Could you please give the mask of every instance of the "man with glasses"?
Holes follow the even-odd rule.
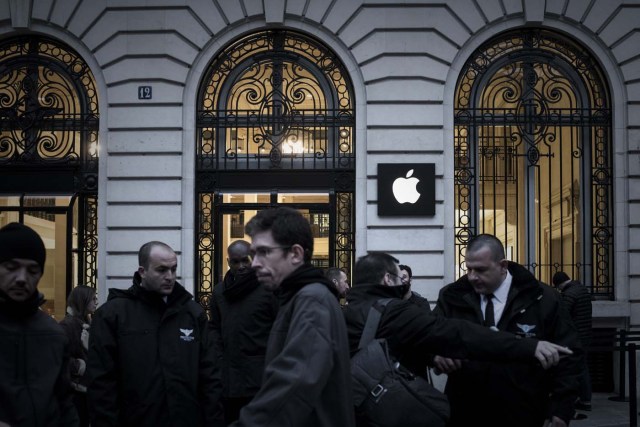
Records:
[[[314,242],[310,224],[297,210],[286,207],[260,211],[246,226],[246,232],[251,238],[252,266],[260,283],[267,289],[275,292],[279,300],[280,307],[272,328],[267,348],[266,363],[262,386],[253,400],[241,410],[239,419],[233,426],[302,426],[351,427],[355,425],[352,402],[349,350],[346,330],[335,287],[324,276],[322,271],[311,265]]]
[[[226,425],[230,424],[238,419],[241,408],[249,402],[260,388],[264,365],[267,342],[272,325],[277,313],[278,303],[274,293],[261,286],[258,281],[255,272],[251,267],[250,244],[242,240],[237,240],[229,245],[227,252],[228,271],[225,275],[223,281],[214,287],[213,296],[210,307],[211,313],[210,325],[212,329],[218,357],[221,357],[223,389],[223,402]]]
[[[344,311],[349,335],[350,350],[355,354],[370,308],[382,299],[393,299],[384,309],[375,338],[386,338],[393,356],[406,368],[410,370],[416,375],[424,375],[430,355],[439,354],[458,359],[469,359],[502,362],[516,361],[529,362],[539,361],[542,368],[546,369],[558,364],[561,356],[573,353],[569,349],[549,342],[526,338],[520,339],[513,334],[494,331],[488,328],[465,321],[438,317],[415,304],[403,299],[409,285],[403,280],[397,259],[386,253],[377,252],[361,257],[357,262],[354,270],[355,284],[347,295],[348,303]]]

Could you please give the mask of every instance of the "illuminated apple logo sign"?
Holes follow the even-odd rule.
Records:
[[[435,164],[430,164],[378,164],[378,216],[435,216]]]
[[[392,191],[395,198],[400,204],[409,203],[413,204],[420,198],[420,194],[416,188],[419,182],[418,177],[411,177],[415,169],[411,169],[406,173],[406,177],[400,177],[393,181]]]

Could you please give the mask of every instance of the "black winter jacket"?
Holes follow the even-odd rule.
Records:
[[[218,356],[221,360],[223,387],[223,395],[230,398],[254,396],[259,389],[264,369],[264,361],[269,334],[278,309],[278,301],[273,292],[265,289],[258,281],[253,271],[245,275],[234,277],[229,270],[222,282],[215,287],[211,304],[211,318],[210,323],[214,336]]]
[[[386,338],[394,356],[404,366],[420,376],[426,372],[427,362],[431,354],[439,354],[454,358],[471,358],[481,360],[517,360],[533,362],[537,340],[520,340],[510,334],[494,332],[488,329],[464,321],[450,320],[435,316],[422,307],[400,298],[403,294],[401,287],[359,283],[355,285],[347,295],[348,303],[344,311],[349,337],[351,352],[355,353],[371,306],[380,299],[395,298],[387,306],[383,314],[375,338]]]
[[[133,285],[128,290],[110,289],[108,301],[96,311],[91,324],[88,371],[89,381],[88,394],[92,427],[113,426],[148,426],[185,427],[221,425],[222,415],[220,399],[222,390],[214,347],[210,340],[206,315],[202,308],[178,282],[165,304],[160,294],[148,291],[140,286],[140,276],[136,272]]]
[[[539,283],[530,272],[520,265],[509,262],[508,269],[513,278],[506,305],[497,326],[502,331],[510,332],[519,337],[531,337],[567,346],[575,352],[573,356],[563,358],[556,367],[544,371],[539,363],[488,362],[466,361],[461,369],[449,375],[446,390],[451,406],[451,426],[486,425],[511,427],[540,426],[549,416],[558,416],[568,423],[574,412],[574,403],[577,397],[578,383],[582,353],[575,329],[556,291],[548,286]],[[468,281],[466,275],[456,282],[448,285],[441,290],[435,312],[449,318],[466,320],[479,324],[483,322],[479,296]]]
[[[578,332],[579,338],[581,343],[584,348],[588,347],[591,343],[592,335],[592,308],[591,295],[584,285],[576,281],[571,281],[561,288],[561,296]]]
[[[0,421],[15,427],[58,427],[77,426],[79,422],[75,407],[72,402],[68,373],[69,363],[68,340],[63,330],[53,319],[38,308],[43,299],[37,292],[25,303],[16,303],[0,295]]]

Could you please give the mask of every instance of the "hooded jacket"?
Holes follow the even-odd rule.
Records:
[[[209,339],[207,320],[204,310],[177,281],[166,303],[160,294],[148,291],[140,286],[141,279],[136,271],[132,285],[128,290],[110,289],[108,301],[96,311],[91,324],[88,371],[89,380],[88,395],[93,427],[112,426],[202,426],[221,425],[222,415],[220,404],[221,384],[213,346]]]
[[[530,337],[548,341],[569,347],[574,351],[574,355],[562,358],[558,366],[545,370],[537,363],[518,363],[465,361],[461,369],[449,375],[446,390],[451,406],[451,426],[484,425],[507,426],[539,426],[548,418],[556,415],[568,423],[574,414],[573,405],[578,395],[578,378],[582,354],[576,332],[566,310],[561,304],[560,295],[553,289],[538,282],[531,273],[519,264],[509,262],[508,269],[513,277],[505,308],[497,326],[499,330],[513,333],[518,337]],[[451,319],[462,319],[479,324],[483,322],[479,296],[474,290],[465,274],[456,282],[448,285],[441,290],[435,312]],[[487,412],[488,407],[497,408]]]
[[[15,427],[31,427],[78,426],[77,414],[72,401],[68,372],[69,360],[68,340],[63,330],[50,316],[38,309],[44,300],[42,294],[36,292],[26,301],[18,304],[0,293],[0,421]]]
[[[355,423],[353,410],[349,352],[346,329],[336,290],[333,284],[324,278],[322,271],[309,265],[303,265],[286,278],[276,291],[280,304],[279,310],[270,335],[266,356],[266,366],[261,389],[250,403],[241,410],[239,421],[231,426],[272,427],[353,427]]]
[[[211,304],[211,318],[210,323],[214,336],[218,356],[221,360],[223,387],[223,395],[230,398],[254,396],[259,390],[264,369],[264,361],[269,334],[278,309],[278,301],[274,294],[260,285],[253,270],[244,275],[234,275],[229,271],[222,282],[215,287]]]

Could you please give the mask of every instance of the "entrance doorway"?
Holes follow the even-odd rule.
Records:
[[[318,268],[340,267],[351,277],[353,257],[353,214],[351,200],[351,193],[313,192],[290,192],[276,191],[270,192],[200,194],[200,219],[196,263],[199,286],[197,292],[200,301],[206,308],[214,285],[221,282],[228,269],[226,258],[226,248],[235,241],[242,240],[251,241],[244,231],[246,223],[261,210],[279,206],[287,206],[298,210],[309,220],[314,238],[314,251],[311,263]]]
[[[195,296],[204,307],[208,307],[214,284],[219,282],[226,271],[226,249],[233,240],[244,238],[244,225],[257,211],[285,204],[297,209],[309,218],[315,237],[314,264],[320,267],[336,266],[351,274],[354,252],[355,140],[355,101],[347,70],[335,53],[321,42],[305,34],[287,30],[270,29],[246,35],[234,41],[214,58],[204,75],[198,95],[196,124],[195,201],[196,220],[195,239]]]
[[[47,255],[43,275],[38,285],[38,291],[44,294],[45,302],[41,309],[60,321],[64,316],[66,308],[66,298],[72,288],[80,284],[84,285],[92,284],[87,278],[94,277],[96,271],[86,271],[82,266],[93,265],[95,270],[95,252],[88,253],[91,259],[86,259],[88,254],[81,249],[83,242],[82,221],[79,221],[79,212],[83,212],[82,205],[85,203],[76,196],[64,195],[52,196],[46,195],[20,194],[22,195],[0,197],[0,228],[12,222],[17,222],[27,225],[36,231],[44,242]]]
[[[243,193],[241,194],[224,194],[217,227],[219,242],[217,246],[221,249],[217,255],[217,264],[221,266],[216,276],[217,282],[221,281],[228,269],[226,261],[226,249],[233,241],[242,240],[250,241],[249,237],[244,234],[244,227],[249,220],[260,211],[274,206],[274,204],[291,207],[301,212],[310,222],[314,238],[314,252],[311,264],[321,268],[327,268],[331,257],[330,253],[334,249],[329,246],[330,226],[330,206],[328,193],[282,193],[278,194],[258,193]]]

